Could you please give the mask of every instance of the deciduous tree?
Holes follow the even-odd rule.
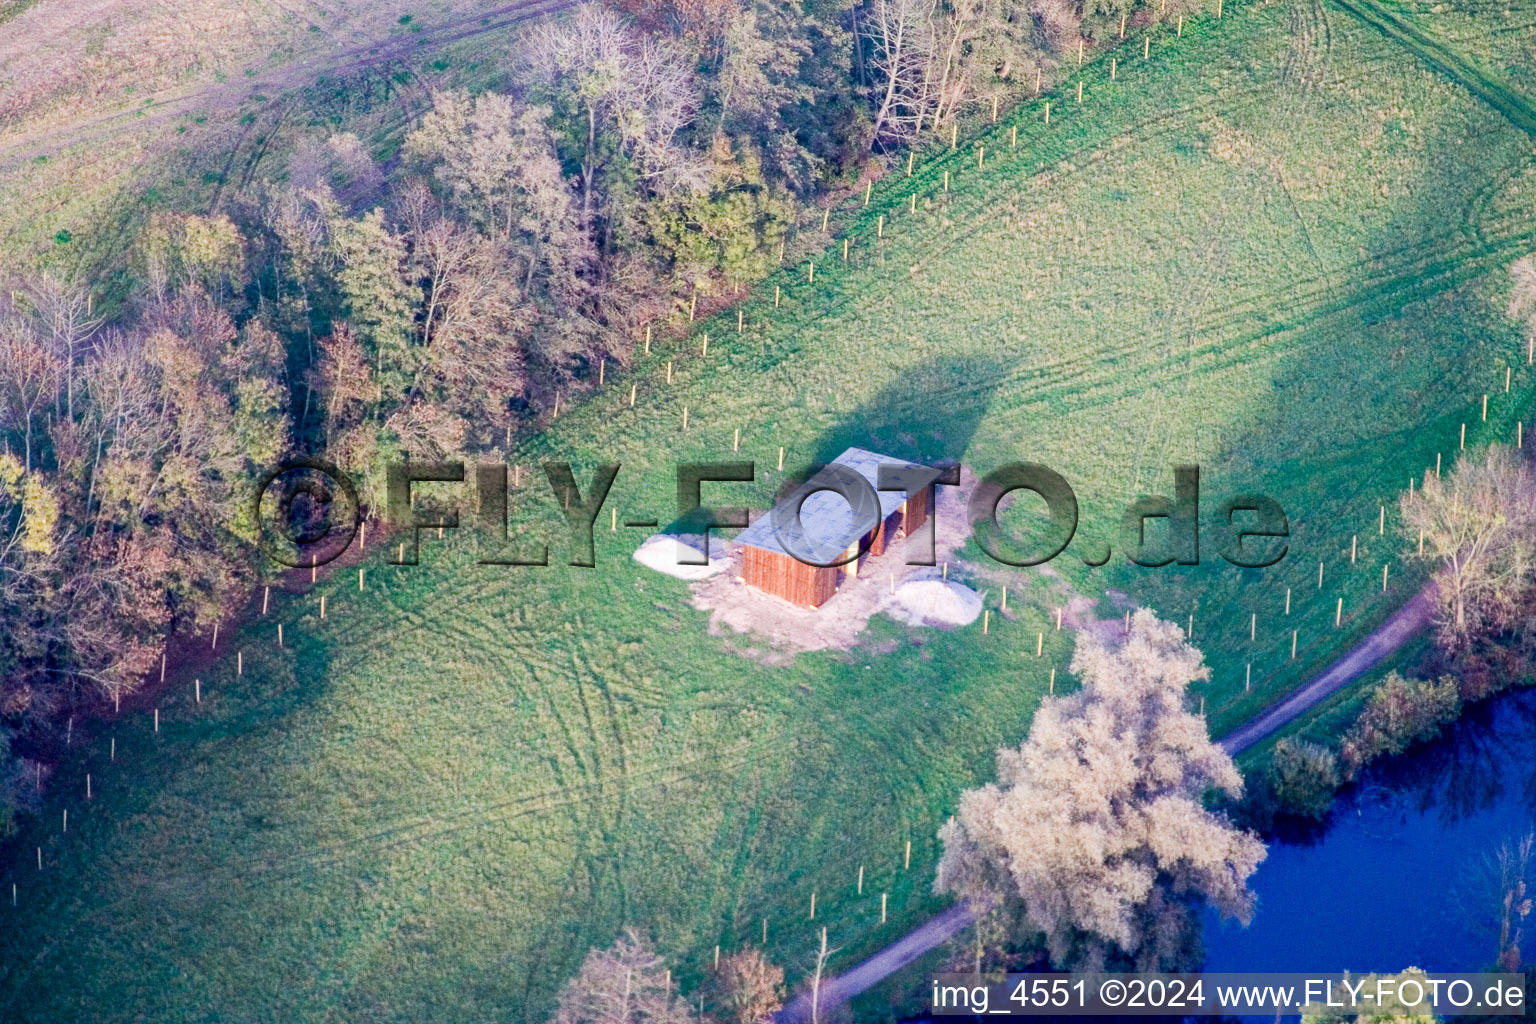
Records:
[[[1480,452],[1467,452],[1444,481],[1438,474],[1425,474],[1422,486],[1401,497],[1402,531],[1415,553],[1438,564],[1436,578],[1442,609],[1438,624],[1442,643],[1453,649],[1463,648],[1474,638],[1511,625],[1536,577],[1536,479],[1521,455],[1506,446],[1492,445]]]
[[[962,794],[959,813],[945,829],[939,883],[943,890],[965,895],[991,892],[994,902],[1017,897],[1030,924],[1043,934],[1053,963],[1060,968],[1096,969],[1117,965],[1160,971],[1198,963],[1199,906],[1207,904],[1246,923],[1255,903],[1247,882],[1266,853],[1261,842],[1206,805],[1208,793],[1237,797],[1243,782],[1230,757],[1207,736],[1204,720],[1186,709],[1188,684],[1208,676],[1200,652],[1184,642],[1182,631],[1144,609],[1132,616],[1130,631],[1118,647],[1087,630],[1079,633],[1072,669],[1084,682],[1081,690],[1069,696],[1047,698],[1036,711],[1027,740],[1019,748],[999,751],[997,782]]]
[[[1363,766],[1379,757],[1400,754],[1414,743],[1433,738],[1460,714],[1461,702],[1456,679],[1447,675],[1435,680],[1406,679],[1393,670],[1372,690],[1364,708],[1341,740],[1340,749],[1348,777],[1354,778]]]
[[[553,1024],[692,1024],[698,1019],[670,983],[664,960],[636,933],[627,930],[609,949],[589,951],[577,975],[561,991]]]
[[[713,1002],[721,1019],[732,1024],[767,1024],[782,1006],[784,991],[784,970],[770,962],[759,950],[749,948],[728,955],[723,958],[713,983]]]

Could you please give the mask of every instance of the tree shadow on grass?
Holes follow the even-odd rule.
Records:
[[[814,463],[829,463],[849,447],[862,447],[882,455],[930,465],[960,460],[966,453],[1004,375],[1004,366],[998,359],[972,354],[945,360],[933,360],[902,373],[824,432],[814,446]]]

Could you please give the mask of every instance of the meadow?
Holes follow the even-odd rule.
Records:
[[[98,301],[113,313],[132,287],[132,245],[153,213],[214,210],[264,180],[282,178],[297,145],[348,130],[369,141],[382,160],[394,156],[412,119],[430,106],[431,89],[498,85],[521,24],[558,0],[500,4],[449,3],[422,9],[407,3],[314,5],[308,18],[281,4],[190,3],[187,9],[103,0],[89,8],[51,2],[0,12],[0,22],[10,18],[0,52],[0,261],[97,281]],[[36,39],[47,39],[58,59],[38,62]],[[438,28],[423,33],[423,20]]]
[[[716,949],[761,943],[797,980],[824,925],[843,968],[930,915],[936,831],[962,789],[991,778],[994,748],[1020,740],[1051,676],[1067,687],[1071,637],[1053,617],[1069,587],[1118,618],[1117,594],[1192,627],[1213,673],[1196,691],[1218,736],[1285,694],[1375,625],[1423,581],[1394,530],[1395,495],[1466,441],[1510,440],[1536,386],[1524,339],[1502,316],[1508,263],[1535,248],[1532,138],[1475,94],[1492,82],[1518,121],[1532,101],[1479,51],[1479,77],[1421,63],[1399,38],[1330,5],[1245,3],[1155,34],[1088,63],[1060,89],[938,140],[833,211],[740,306],[657,335],[650,351],[518,445],[517,521],[550,537],[549,568],[484,567],[470,531],[423,536],[421,565],[393,568],[377,543],[357,568],[295,579],[219,643],[218,657],[74,739],[81,752],[0,878],[10,891],[0,1005],[5,1020],[541,1020],[584,953],[629,923],[652,931],[688,989],[705,975]],[[1070,479],[1083,509],[1079,537],[1046,575],[993,564],[972,547],[954,571],[986,593],[990,631],[909,629],[877,617],[860,646],[767,668],[708,631],[685,586],[629,559],[644,533],[599,523],[596,569],[573,569],[539,459],[622,463],[610,504],[625,518],[672,518],[677,462],[730,459],[736,430],[757,482],[706,486],[706,500],[764,508],[787,474],[856,442],[905,458],[960,458],[980,473],[1015,459],[1045,462]],[[1199,463],[1206,516],[1229,493],[1267,492],[1290,514],[1290,553],[1273,569],[1239,570],[1218,559],[1207,532],[1200,567],[1087,566],[1119,541],[1119,510],[1142,493],[1168,493],[1176,462]],[[889,1019],[907,995],[897,980],[860,1001],[863,1019]]]

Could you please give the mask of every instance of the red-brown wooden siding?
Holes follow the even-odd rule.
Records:
[[[928,519],[933,492],[933,488],[927,488],[922,495],[915,496],[903,505],[903,516],[902,531],[904,536],[910,536]]]
[[[821,568],[803,563],[789,555],[747,545],[744,549],[742,575],[745,582],[803,607],[817,608],[832,597],[847,575],[838,567]],[[879,557],[897,538],[909,536],[927,520],[929,512],[931,490],[904,503],[860,542],[860,565],[866,557]]]
[[[743,555],[742,576],[747,583],[801,606],[815,608],[826,602],[836,591],[842,572],[836,567],[821,568],[803,563],[789,555],[754,547],[746,546]]]

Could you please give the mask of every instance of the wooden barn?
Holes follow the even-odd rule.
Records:
[[[932,513],[933,487],[907,502],[900,491],[875,491],[878,502],[878,524],[869,530],[862,527],[876,518],[874,507],[852,507],[837,490],[816,490],[832,481],[831,470],[822,470],[735,538],[743,547],[742,580],[748,584],[804,607],[817,608],[830,599],[847,580],[854,578],[867,558],[882,555],[889,545],[915,531]],[[833,463],[856,471],[877,488],[879,465],[916,465],[855,447],[843,452]],[[798,552],[812,554],[816,562],[848,560],[844,565],[821,567],[802,561],[786,551],[783,538]],[[802,501],[798,523],[792,509]]]

